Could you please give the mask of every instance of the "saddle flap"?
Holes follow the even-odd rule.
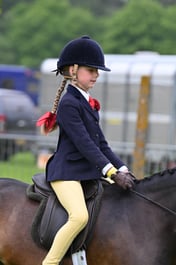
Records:
[[[32,178],[34,185],[34,192],[39,193],[43,196],[46,197],[48,197],[52,192],[53,194],[53,191],[49,183],[46,181],[45,176],[43,173],[37,173],[39,174],[35,174]]]
[[[59,229],[63,226],[63,224],[67,221],[68,215],[64,208],[61,205],[53,191],[48,183],[46,182],[44,174],[38,174],[33,176],[34,186],[38,193],[44,192],[48,192],[49,194],[48,198],[44,197],[34,219],[32,227],[32,236],[35,242],[41,246],[42,245],[46,249],[50,248],[55,235]],[[86,203],[89,214],[89,220],[87,226],[80,233],[74,241],[68,252],[68,253],[72,253],[77,251],[88,244],[91,238],[92,234],[93,227],[97,217],[100,206],[102,194],[103,194],[103,187],[100,180],[96,180],[92,181],[83,181],[81,182],[86,200]],[[35,192],[34,188],[32,192]]]

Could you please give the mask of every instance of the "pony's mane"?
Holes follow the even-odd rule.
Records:
[[[161,182],[167,183],[169,179],[169,183],[174,183],[172,184],[176,185],[176,168],[172,168],[170,169],[166,169],[162,171],[153,174],[153,175],[145,177],[144,179],[136,180],[135,183],[141,188],[145,188],[150,186],[154,188],[155,188],[157,184],[157,188]],[[172,175],[172,179],[171,177]]]

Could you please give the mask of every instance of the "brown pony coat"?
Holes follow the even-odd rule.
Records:
[[[102,204],[94,232],[93,238],[86,252],[88,265],[176,265],[175,258],[175,253],[176,239],[175,235],[176,223],[176,218],[169,213],[132,194],[128,191],[123,191],[115,185],[109,185],[105,189],[103,197]],[[37,202],[32,201],[27,198],[26,193],[27,184],[15,180],[5,179],[0,179],[0,260],[5,265],[41,265],[43,259],[47,252],[43,249],[36,246],[31,237],[31,225],[38,206]],[[140,181],[136,186],[136,190],[143,193],[153,199],[176,211],[176,169],[172,169],[155,175],[148,179]],[[63,259],[62,265],[72,265],[71,259]]]

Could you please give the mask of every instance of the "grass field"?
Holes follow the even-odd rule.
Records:
[[[19,153],[13,156],[10,160],[6,162],[0,161],[0,177],[10,178],[14,178],[25,182],[27,183],[31,183],[32,181],[31,179],[34,174],[45,171],[43,170],[42,170],[37,167],[35,158],[32,153],[26,152],[27,153],[22,152],[24,153]]]

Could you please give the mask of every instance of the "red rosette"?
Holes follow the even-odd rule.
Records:
[[[100,104],[98,100],[97,99],[93,99],[94,101],[94,107],[98,112],[100,109]]]

